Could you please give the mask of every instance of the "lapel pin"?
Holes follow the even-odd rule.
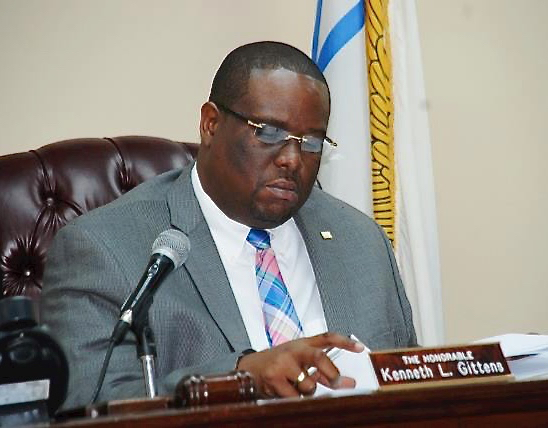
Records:
[[[321,234],[321,235],[324,240],[331,240],[333,237],[330,231],[323,231],[319,233]]]

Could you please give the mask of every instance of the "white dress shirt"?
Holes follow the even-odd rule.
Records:
[[[227,217],[203,190],[195,164],[190,175],[194,191],[219,253],[247,332],[252,348],[257,351],[267,349],[269,345],[265,330],[264,320],[255,272],[255,261],[256,249],[246,241],[250,228]],[[312,266],[302,237],[292,217],[283,224],[273,229],[267,229],[271,237],[271,246],[275,253],[279,268],[302,325],[305,337],[327,332],[327,326]]]

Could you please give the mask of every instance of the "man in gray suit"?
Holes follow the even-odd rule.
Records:
[[[42,299],[42,317],[64,344],[70,366],[69,394],[65,408],[89,403],[109,339],[123,302],[137,284],[150,255],[149,246],[161,232],[174,227],[188,235],[192,247],[185,265],[169,275],[157,292],[148,316],[156,338],[158,356],[157,367],[161,395],[172,393],[177,382],[186,374],[222,372],[237,368],[251,372],[264,396],[291,396],[314,393],[317,381],[335,387],[352,387],[353,379],[342,377],[323,349],[336,346],[356,353],[364,348],[347,338],[352,332],[372,349],[416,345],[410,309],[389,243],[379,226],[363,214],[314,187],[324,145],[331,141],[326,137],[330,106],[329,90],[323,75],[306,55],[291,46],[273,42],[260,42],[239,47],[225,58],[214,79],[209,100],[202,106],[200,125],[201,145],[195,166],[165,173],[137,187],[112,203],[79,218],[59,231],[49,252]],[[145,395],[140,365],[135,354],[135,337],[131,333],[114,351],[100,399],[126,398]],[[270,286],[283,291],[283,305],[276,307],[262,292],[269,271],[274,270]],[[263,234],[270,247],[254,247],[250,238],[253,233]],[[266,251],[271,251],[269,266],[260,264]],[[305,369],[314,366],[319,370],[309,377]]]

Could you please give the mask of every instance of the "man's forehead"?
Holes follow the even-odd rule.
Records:
[[[276,68],[253,68],[250,72],[248,82],[252,80],[258,80],[256,81],[266,82],[270,80],[278,80],[282,79],[287,80],[291,79],[297,81],[295,80],[302,79],[307,80],[311,82],[315,82],[323,87],[327,90],[325,83],[305,73],[301,73],[282,67],[278,67]]]
[[[276,102],[277,98],[283,97],[286,91],[290,91],[291,95],[297,95],[295,92],[301,90],[310,93],[312,92],[317,93],[329,106],[329,94],[327,86],[321,81],[309,75],[280,67],[275,69],[268,69],[254,68],[250,73],[244,98],[246,98],[250,101],[260,98],[268,98],[270,102]]]
[[[256,120],[262,120],[271,124],[302,132],[325,132],[329,116],[329,97],[327,88],[322,82],[307,75],[282,68],[276,69],[258,69],[254,70],[248,82],[246,94],[236,103],[235,108],[245,112],[252,118]]]

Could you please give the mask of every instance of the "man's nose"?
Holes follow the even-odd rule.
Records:
[[[302,156],[300,144],[301,144],[299,140],[294,139],[290,139],[282,146],[276,156],[275,161],[276,165],[280,167],[284,167],[292,170],[296,170],[300,165],[302,161]]]

